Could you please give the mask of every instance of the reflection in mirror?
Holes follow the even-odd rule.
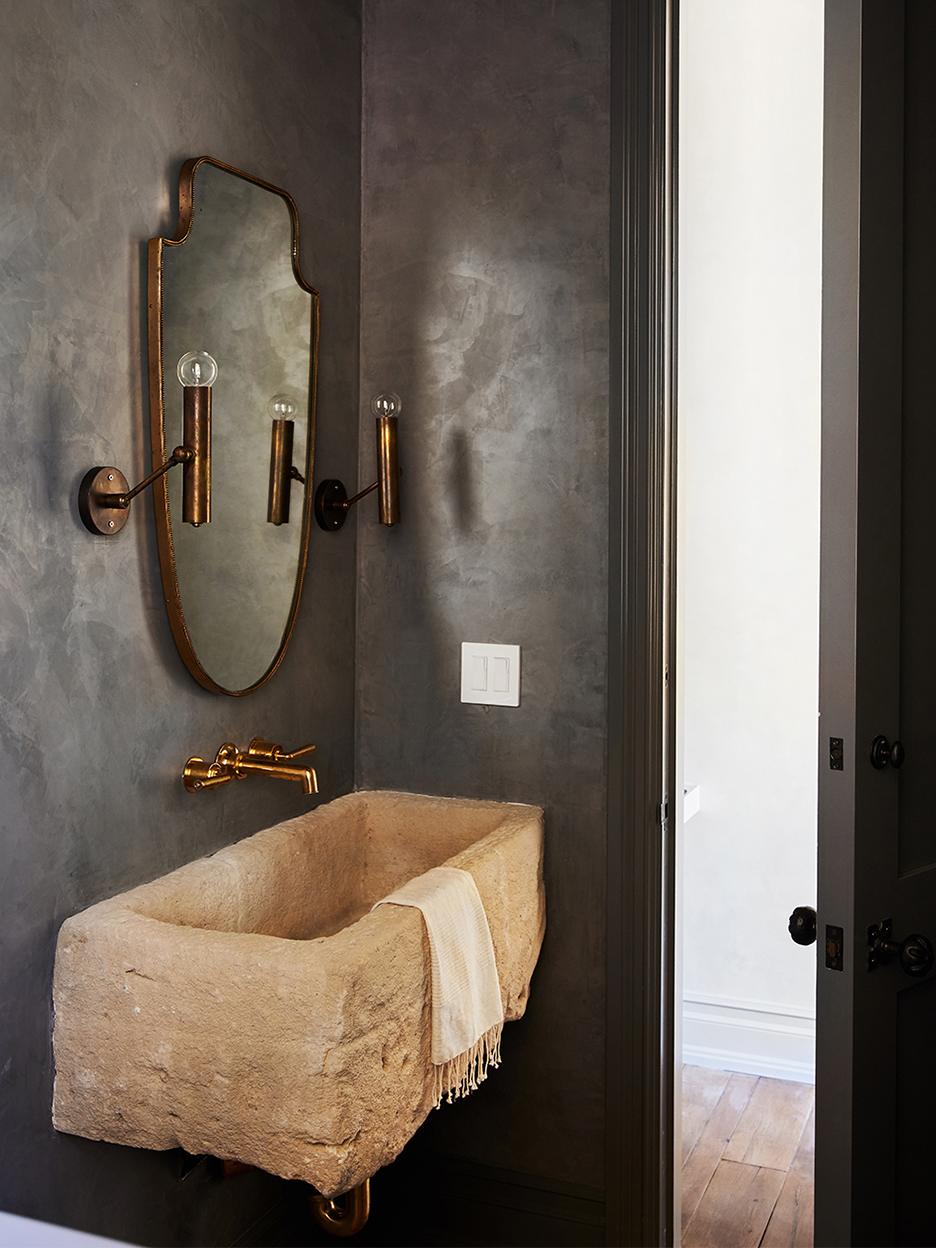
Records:
[[[309,518],[308,489],[312,467],[318,296],[302,279],[297,260],[296,208],[286,193],[208,159],[187,162],[181,177],[179,230],[174,240],[153,239],[150,245],[150,332],[154,459],[183,439],[183,387],[176,378],[177,363],[190,352],[206,352],[218,365],[210,396],[210,523],[183,524],[181,479],[169,480],[156,503],[164,583],[174,636],[189,670],[205,687],[232,694],[248,693],[269,678],[282,657],[295,619],[305,566]]]

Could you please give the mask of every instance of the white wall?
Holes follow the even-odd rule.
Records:
[[[795,1078],[810,1078],[815,951],[793,945],[786,928],[793,906],[815,903],[817,728],[822,0],[683,0],[680,19],[678,448],[680,481],[679,589],[682,624],[685,783],[701,786],[701,809],[683,829],[685,1060]]]

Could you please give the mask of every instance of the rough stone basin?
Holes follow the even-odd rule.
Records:
[[[543,935],[542,811],[532,806],[365,791],[343,797],[73,916],[60,929],[55,965],[55,1058],[54,1125],[62,1132],[150,1149],[182,1148],[253,1164],[284,1177],[306,1180],[329,1197],[358,1184],[397,1155],[432,1107],[428,944],[420,911],[398,906],[369,907],[401,884],[435,866],[456,866],[472,873],[488,916],[507,1021],[522,1016]]]

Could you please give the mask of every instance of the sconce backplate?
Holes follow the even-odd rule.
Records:
[[[103,505],[103,500],[110,496],[124,494],[129,491],[129,483],[120,470],[112,466],[99,466],[88,470],[79,487],[78,502],[80,516],[87,529],[97,535],[112,536],[120,532],[127,522],[130,512],[130,507],[119,508]]]
[[[327,531],[340,529],[346,520],[348,513],[348,496],[342,481],[335,479],[326,479],[321,482],[314,496],[314,513],[319,527]]]

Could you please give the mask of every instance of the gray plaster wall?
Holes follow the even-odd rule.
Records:
[[[94,537],[81,526],[76,507],[77,484],[90,465],[113,462],[136,481],[149,467],[145,340],[145,241],[174,230],[178,171],[186,156],[209,154],[291,191],[300,209],[303,272],[323,294],[318,461],[330,475],[354,477],[357,461],[360,156],[360,0],[145,0],[35,0],[4,6],[0,76],[0,737],[0,1208],[140,1243],[231,1244],[281,1195],[281,1181],[257,1173],[226,1185],[199,1172],[180,1184],[174,1158],[55,1134],[51,1126],[50,976],[56,932],[65,916],[307,807],[299,786],[249,780],[200,797],[186,795],[178,778],[186,757],[259,734],[293,747],[313,740],[324,800],[352,788],[354,533],[313,534],[308,586],[291,649],[273,682],[250,698],[228,699],[197,687],[175,652],[163,604],[150,501],[136,501],[128,527],[114,541]]]
[[[361,482],[375,477],[370,395],[387,388],[399,392],[403,523],[396,529],[378,527],[370,498],[360,506],[357,634],[356,785],[539,803],[547,810],[547,935],[526,1018],[504,1029],[504,1064],[472,1097],[434,1113],[421,1132],[439,1150],[516,1171],[598,1186],[603,1182],[604,933],[609,285],[609,7],[603,0],[477,0],[368,0],[365,10],[362,290]],[[459,704],[461,641],[520,643],[523,693],[517,710]]]

